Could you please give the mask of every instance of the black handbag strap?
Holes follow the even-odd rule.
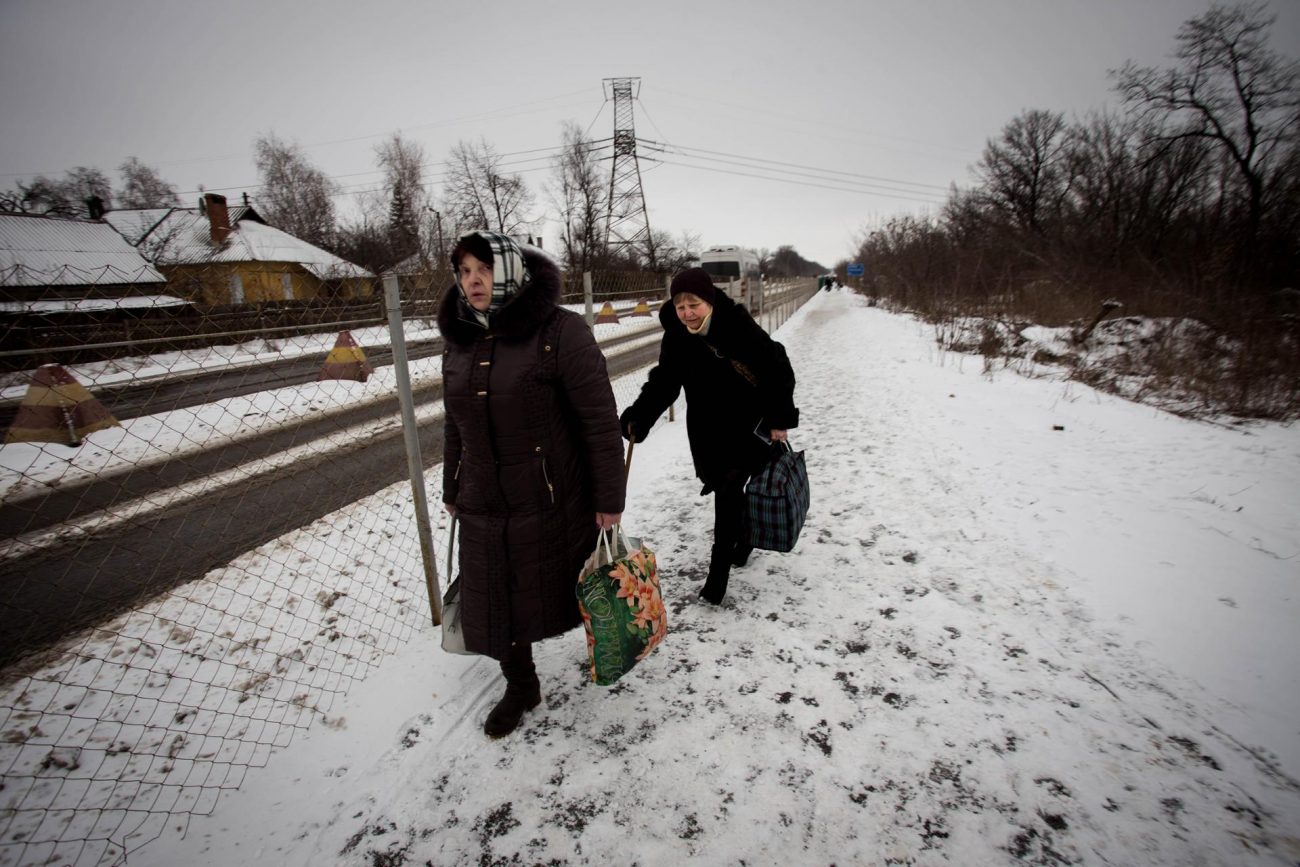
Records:
[[[756,388],[760,387],[759,380],[750,368],[742,362],[723,354],[720,350],[705,338],[702,338],[705,344],[718,358],[729,362],[735,371],[752,386]]]

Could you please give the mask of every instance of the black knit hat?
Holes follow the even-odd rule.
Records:
[[[693,294],[710,305],[715,304],[716,293],[711,277],[704,269],[697,267],[685,270],[674,277],[670,285],[670,296],[675,298],[678,294],[685,293]]]

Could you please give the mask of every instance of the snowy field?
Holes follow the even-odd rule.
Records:
[[[707,562],[712,501],[697,496],[680,416],[636,448],[625,524],[657,551],[669,616],[669,636],[647,661],[612,689],[586,683],[581,632],[538,645],[544,700],[511,738],[489,742],[480,728],[503,683],[490,660],[444,655],[434,629],[424,628],[330,709],[327,722],[298,735],[215,806],[130,854],[130,865],[679,864],[1031,864],[1294,865],[1300,858],[1300,509],[1300,427],[1195,423],[1066,382],[983,371],[981,359],[938,352],[930,328],[838,292],[819,294],[778,331],[796,367],[803,423],[791,440],[808,454],[814,504],[799,547],[789,556],[760,552],[732,577],[727,605],[715,609],[696,600]],[[355,515],[406,520],[409,510],[363,502],[328,519],[334,533]],[[318,527],[279,543],[306,548]],[[622,382],[615,389],[625,404],[636,391]]]

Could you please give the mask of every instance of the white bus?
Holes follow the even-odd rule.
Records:
[[[724,291],[738,304],[748,307],[757,307],[761,293],[761,274],[758,256],[753,251],[734,245],[713,246],[700,254],[699,264],[711,277],[715,287]]]

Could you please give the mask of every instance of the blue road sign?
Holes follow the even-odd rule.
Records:
[[[860,277],[864,275],[864,265],[860,263],[850,263],[847,267],[847,276],[854,277]]]

